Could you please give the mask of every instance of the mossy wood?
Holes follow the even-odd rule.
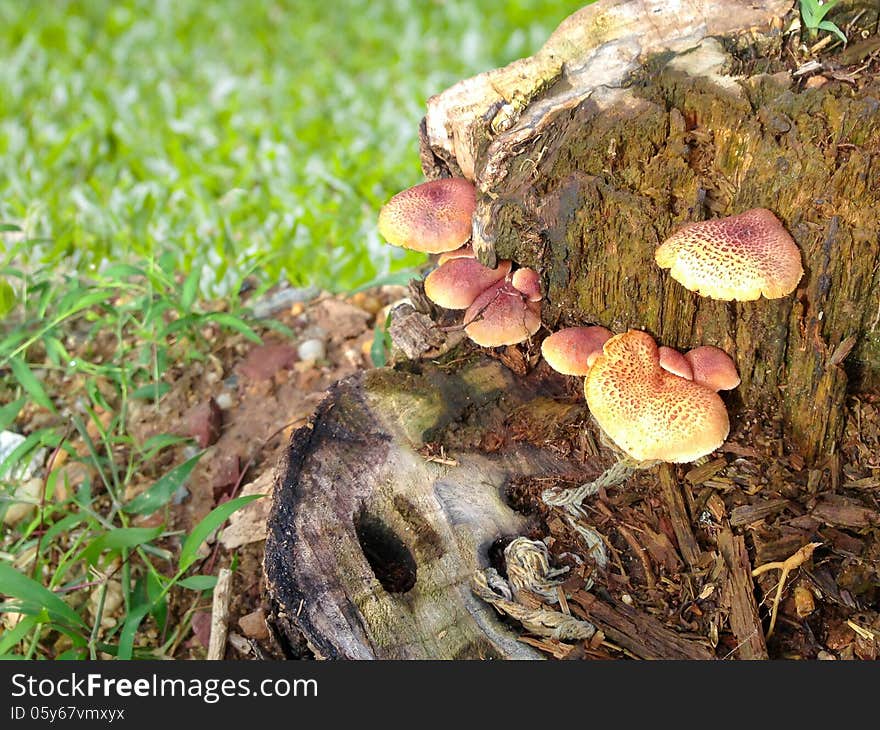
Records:
[[[540,658],[540,653],[517,641],[517,632],[500,621],[494,609],[471,593],[473,572],[489,566],[490,547],[498,539],[525,533],[527,519],[513,511],[502,498],[505,485],[512,479],[538,475],[577,477],[583,467],[548,450],[518,443],[490,455],[482,452],[478,444],[500,426],[509,410],[531,401],[536,393],[499,362],[481,358],[451,374],[430,366],[420,374],[381,369],[354,376],[335,385],[309,424],[295,433],[276,486],[267,539],[265,567],[275,626],[289,645],[296,645],[301,634],[315,654],[324,658],[522,658]],[[456,444],[454,458],[429,451],[434,440]],[[571,405],[550,406],[571,416]]]
[[[733,355],[743,381],[727,400],[734,418],[778,418],[781,433],[812,462],[833,450],[842,428],[844,399],[848,388],[872,388],[880,379],[880,80],[854,82],[844,74],[818,88],[807,88],[780,52],[790,0],[601,0],[568,18],[535,56],[464,81],[430,99],[422,128],[422,161],[426,176],[465,175],[478,185],[473,241],[483,263],[506,257],[541,272],[545,294],[542,318],[548,329],[594,322],[614,331],[643,327],[663,344],[682,349],[710,343]],[[741,212],[754,207],[767,207],[781,219],[802,252],[805,274],[795,292],[781,299],[729,303],[706,299],[685,289],[654,263],[654,250],[679,224]],[[851,0],[840,5],[834,16],[843,27],[857,15],[870,27],[880,13],[874,0]]]

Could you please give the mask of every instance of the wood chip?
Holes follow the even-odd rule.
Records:
[[[739,659],[768,659],[768,654],[765,639],[754,595],[754,585],[746,545],[743,537],[734,535],[730,527],[726,527],[718,534],[718,547],[727,570],[723,590],[724,601],[729,607],[731,629],[737,641],[736,654]]]
[[[743,505],[735,507],[731,512],[730,521],[731,527],[736,527],[743,526],[764,520],[765,518],[776,515],[783,510],[788,503],[787,499],[777,499],[773,500],[762,500],[754,504]]]
[[[668,512],[680,551],[687,565],[693,570],[699,562],[701,551],[692,531],[689,517],[686,510],[681,488],[673,474],[670,464],[662,464],[659,469],[659,481],[664,503]]]

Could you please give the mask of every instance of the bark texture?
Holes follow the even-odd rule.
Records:
[[[470,582],[475,571],[489,567],[490,548],[496,540],[525,533],[527,519],[513,511],[503,499],[503,488],[513,479],[564,474],[573,479],[584,472],[579,463],[561,458],[551,449],[511,441],[485,454],[487,442],[499,437],[500,425],[513,409],[540,411],[535,420],[553,422],[583,417],[582,409],[540,397],[540,383],[523,384],[501,363],[480,358],[449,374],[431,366],[420,374],[379,369],[337,383],[310,423],[295,433],[275,491],[267,538],[265,566],[274,624],[292,646],[302,633],[313,651],[322,658],[471,659],[481,658],[534,659],[542,655],[517,640],[517,634],[500,620],[494,609],[473,595]],[[436,439],[455,450],[454,459],[429,450]]]
[[[841,80],[808,90],[779,57],[781,18],[790,8],[790,1],[702,0],[678,3],[665,0],[603,0],[569,17],[534,57],[462,82],[430,100],[422,131],[422,164],[429,178],[447,172],[472,178],[479,189],[473,240],[483,263],[506,257],[541,272],[545,294],[542,318],[549,329],[593,322],[619,332],[629,328],[647,329],[662,344],[684,349],[707,343],[720,347],[735,357],[743,382],[727,401],[734,417],[779,419],[782,430],[810,462],[834,450],[842,429],[844,400],[848,385],[870,389],[880,382],[880,81],[859,87]],[[654,249],[681,223],[737,213],[755,207],[768,207],[781,219],[802,252],[805,274],[793,295],[780,299],[738,303],[715,302],[687,291],[654,263]],[[879,13],[874,3],[855,1],[846,12]]]

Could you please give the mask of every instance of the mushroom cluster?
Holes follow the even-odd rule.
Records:
[[[475,187],[463,178],[442,178],[417,185],[393,196],[379,212],[379,233],[391,244],[432,254],[440,254],[437,268],[426,277],[424,284],[426,296],[440,307],[452,310],[464,310],[464,331],[479,346],[495,347],[523,342],[538,331],[541,323],[540,304],[542,298],[539,273],[529,268],[514,268],[511,261],[502,259],[494,269],[484,266],[477,260],[475,251],[466,243],[470,240],[476,199]]]
[[[637,461],[689,462],[711,453],[723,443],[729,428],[726,408],[716,392],[736,387],[740,381],[734,362],[724,351],[712,346],[700,346],[683,354],[669,347],[658,347],[651,335],[638,330],[631,330],[615,336],[603,326],[564,328],[547,337],[542,344],[542,353],[549,366],[563,374],[585,376],[584,393],[591,412],[602,429],[626,454]]]

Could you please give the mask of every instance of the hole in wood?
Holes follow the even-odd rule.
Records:
[[[412,589],[415,584],[417,575],[417,567],[411,552],[401,540],[386,524],[362,507],[354,519],[355,532],[362,550],[375,576],[383,588],[390,593],[405,593]]]

